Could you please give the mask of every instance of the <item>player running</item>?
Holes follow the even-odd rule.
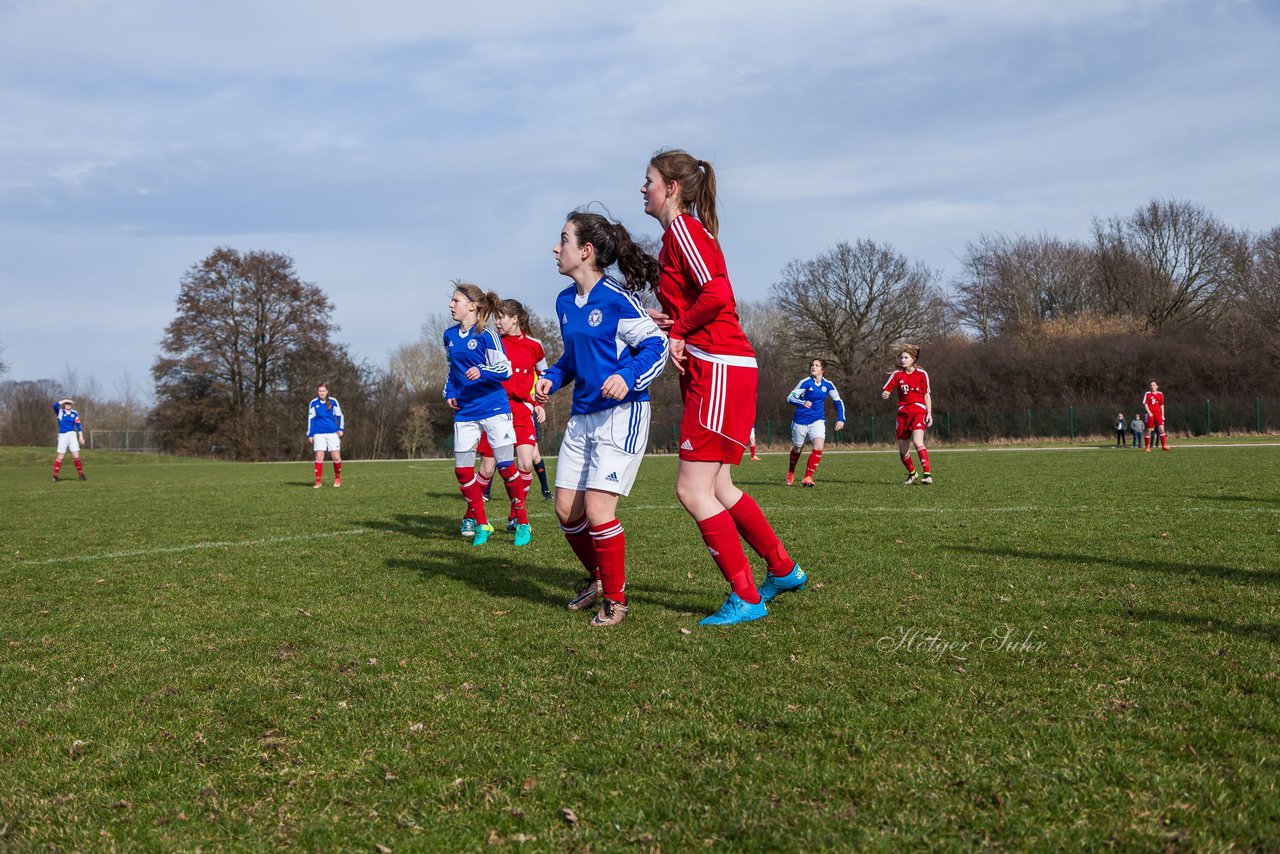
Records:
[[[342,462],[340,451],[340,439],[344,432],[344,417],[338,401],[330,396],[327,384],[322,382],[318,385],[317,395],[308,405],[308,418],[307,441],[313,446],[315,476],[314,489],[320,489],[322,485],[323,462],[326,451],[330,454],[334,473],[334,488],[340,487]]]
[[[58,433],[57,449],[51,482],[60,482],[59,474],[65,454],[71,452],[79,481],[87,480],[80,457],[80,448],[85,443],[81,420],[77,411],[72,408],[74,400],[67,398],[51,404],[58,424]]]
[[[1165,427],[1165,409],[1164,394],[1158,390],[1158,384],[1154,380],[1149,383],[1149,389],[1144,395],[1142,401],[1145,413],[1145,451],[1150,452],[1155,433],[1158,432],[1162,451],[1168,451]]]
[[[757,368],[755,353],[740,324],[724,258],[717,239],[716,180],[712,165],[681,150],[658,151],[650,160],[642,190],[645,212],[662,223],[661,274],[656,292],[663,311],[651,313],[659,326],[669,331],[671,360],[679,371],[683,410],[676,496],[696,522],[707,548],[732,590],[719,610],[700,621],[701,625],[728,625],[760,619],[767,615],[766,603],[783,591],[803,589],[808,577],[791,559],[755,501],[732,484],[731,466],[740,464],[756,414]],[[758,591],[740,537],[768,562],[768,578]]]
[[[564,346],[562,357],[537,382],[536,395],[541,402],[571,381],[574,385],[572,406],[557,459],[555,510],[566,539],[589,575],[567,607],[581,611],[601,599],[601,607],[590,623],[598,628],[620,624],[629,613],[625,588],[625,532],[617,518],[618,498],[629,494],[648,443],[650,417],[649,386],[663,370],[668,352],[666,339],[632,292],[657,283],[658,263],[635,244],[625,227],[598,214],[576,211],[569,215],[554,249],[559,272],[575,282],[560,293],[555,304]],[[623,284],[603,273],[616,262],[624,278]]]
[[[829,398],[834,402],[836,409],[836,431],[843,429],[845,417],[844,404],[833,383],[825,378],[826,361],[815,357],[810,363],[810,376],[800,381],[787,398],[787,402],[796,408],[791,425],[792,446],[786,482],[788,486],[793,485],[796,464],[807,441],[812,447],[801,486],[814,487],[814,475],[820,463],[825,441],[825,401]]]
[[[933,424],[931,391],[927,372],[917,366],[920,348],[912,343],[893,347],[898,367],[883,386],[881,399],[888,399],[893,390],[897,390],[898,402],[896,433],[900,457],[909,474],[902,485],[909,486],[919,479],[922,484],[932,484],[929,459],[924,437],[926,428]],[[917,474],[911,459],[911,447],[916,449],[923,474]]]

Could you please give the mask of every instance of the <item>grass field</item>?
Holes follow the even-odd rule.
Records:
[[[739,477],[813,578],[808,591],[779,597],[766,620],[725,630],[696,626],[725,593],[692,523],[673,501],[674,458],[650,458],[619,515],[627,530],[632,617],[616,630],[594,630],[563,607],[581,575],[544,502],[533,506],[534,544],[517,552],[503,532],[477,550],[456,537],[461,505],[448,462],[347,462],[343,489],[312,490],[309,463],[247,465],[86,454],[88,482],[49,483],[50,450],[0,449],[5,488],[0,505],[0,850],[184,849],[474,850],[500,844],[538,850],[839,850],[970,849],[1273,850],[1280,847],[1280,446],[1177,445],[1170,454],[1108,449],[933,450],[936,486],[901,488],[902,469],[892,452],[826,455],[814,491],[781,486],[785,456],[743,465]]]

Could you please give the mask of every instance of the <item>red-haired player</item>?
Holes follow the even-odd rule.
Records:
[[[898,396],[896,432],[900,457],[909,474],[903,485],[911,485],[919,478],[922,484],[932,484],[929,458],[924,439],[925,429],[933,424],[931,391],[927,372],[917,366],[919,347],[910,343],[894,347],[898,369],[893,372],[883,387],[881,399],[888,399],[895,388]],[[920,461],[922,476],[915,471],[911,458],[911,449],[914,445]]]
[[[704,625],[726,625],[759,619],[767,615],[765,603],[781,592],[804,588],[808,576],[793,562],[756,503],[732,483],[730,466],[740,463],[756,416],[757,368],[754,349],[741,328],[723,254],[717,241],[716,180],[711,165],[680,150],[660,151],[650,159],[642,191],[645,212],[662,223],[661,273],[656,291],[663,311],[652,316],[669,334],[671,359],[679,371],[684,410],[680,435],[676,496],[697,523],[707,547],[732,590],[720,609],[700,622]],[[740,537],[767,561],[769,575],[758,591]]]

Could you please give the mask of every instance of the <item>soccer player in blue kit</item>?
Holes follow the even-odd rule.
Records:
[[[53,470],[52,481],[57,483],[60,479],[59,474],[63,459],[67,451],[71,452],[79,480],[86,480],[79,454],[81,445],[85,443],[81,420],[77,411],[72,408],[74,400],[67,398],[52,404],[58,424],[59,433],[56,456]]]
[[[554,250],[559,272],[575,281],[558,295],[555,306],[564,345],[563,356],[536,382],[536,398],[541,402],[571,381],[574,385],[572,406],[557,460],[555,510],[567,540],[589,575],[568,608],[581,611],[601,599],[601,608],[591,621],[593,627],[619,625],[629,612],[625,590],[625,535],[617,516],[618,498],[629,494],[648,443],[650,415],[649,386],[663,370],[668,354],[668,341],[632,292],[652,287],[659,275],[658,261],[643,252],[623,226],[600,215],[577,210],[569,215]],[[621,283],[603,272],[616,263],[625,280]]]
[[[788,396],[787,402],[796,408],[791,425],[791,437],[792,445],[786,482],[788,486],[793,485],[796,465],[806,442],[811,443],[812,449],[801,485],[807,487],[814,487],[814,476],[820,462],[825,442],[825,402],[829,397],[836,405],[836,431],[844,427],[845,413],[844,404],[833,383],[825,377],[826,361],[815,357],[810,363],[810,376],[800,381]]]

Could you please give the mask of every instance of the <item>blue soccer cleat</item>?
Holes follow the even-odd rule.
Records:
[[[514,545],[518,547],[527,545],[531,540],[531,529],[529,524],[520,524],[515,527]]]
[[[482,546],[494,532],[494,527],[490,524],[476,525],[474,536],[472,540],[472,547]]]
[[[731,593],[722,606],[717,612],[699,621],[699,625],[710,626],[729,625],[752,621],[765,617],[768,612],[763,602],[754,604],[747,603],[735,593]]]
[[[506,524],[506,531],[510,533],[515,531],[517,527],[517,522],[516,517],[512,516],[508,520]]]
[[[474,518],[468,516],[462,520],[460,528],[460,533],[463,538],[469,539],[474,537],[476,532],[476,524]]]
[[[806,572],[796,563],[788,574],[781,576],[769,574],[765,582],[759,589],[762,602],[772,601],[777,595],[783,592],[803,590],[807,584],[808,578]]]

